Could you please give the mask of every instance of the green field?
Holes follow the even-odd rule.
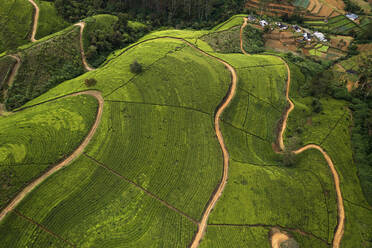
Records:
[[[246,17],[246,15],[242,15],[244,14],[240,15],[235,15],[230,18],[224,22],[218,25],[211,29],[211,31],[215,31],[214,32],[218,31],[222,31],[227,30],[233,27],[237,26],[241,26],[243,23],[244,22],[243,17]]]
[[[86,151],[87,156],[81,158],[69,167],[56,174],[36,190],[17,208],[22,214],[31,218],[70,242],[80,247],[102,246],[117,247],[118,241],[122,246],[139,247],[146,247],[150,244],[168,247],[167,242],[174,247],[185,247],[190,241],[197,226],[193,223],[193,219],[199,220],[205,206],[221,175],[222,163],[221,152],[213,128],[213,113],[227,91],[230,77],[228,71],[218,62],[201,54],[180,41],[172,39],[164,39],[146,42],[118,56],[102,68],[60,85],[32,102],[52,97],[56,92],[65,94],[71,91],[83,90],[86,86],[80,82],[86,77],[95,77],[98,82],[95,87],[103,92],[106,102],[100,127]],[[29,245],[30,239],[36,239],[34,246],[44,246],[46,241],[27,236],[32,230],[25,230],[25,236],[17,237],[20,246]],[[129,70],[129,64],[136,58],[145,58],[140,60],[146,69],[139,75],[132,74]],[[10,216],[4,221],[4,225],[19,226],[18,219]],[[117,73],[117,78],[112,78],[112,83],[103,79],[112,74],[114,69]],[[179,210],[183,215],[164,206],[162,200]],[[15,236],[10,233],[6,238],[7,242],[12,243]],[[118,233],[119,229],[123,233],[119,239],[108,233]],[[58,222],[60,218],[67,220],[63,226]],[[185,72],[182,76],[177,73],[181,68]],[[117,216],[107,221],[107,215]],[[56,180],[66,184],[63,188]],[[34,201],[39,202],[39,206],[34,205]],[[101,213],[101,217],[97,216],[97,211]],[[159,78],[159,72],[164,73]],[[115,184],[115,190],[110,189]],[[118,195],[124,196],[118,199]]]
[[[77,96],[47,103],[15,113],[6,117],[0,117],[0,176],[2,184],[2,190],[0,196],[0,209],[4,207],[7,202],[14,197],[16,193],[44,171],[73,152],[86,136],[95,119],[95,113],[97,108],[97,104],[95,98],[84,96]]]
[[[3,154],[4,165],[21,164],[41,164],[36,174],[69,154],[79,143],[94,119],[98,102],[89,97],[76,97],[51,100],[73,93],[91,89],[100,91],[104,99],[103,114],[97,131],[82,155],[71,164],[51,176],[34,190],[0,223],[1,247],[186,247],[190,245],[206,207],[221,179],[223,171],[223,157],[215,132],[214,120],[216,111],[229,90],[232,74],[214,58],[207,56],[178,38],[183,38],[213,56],[220,58],[233,66],[238,75],[236,95],[221,117],[220,126],[229,155],[229,169],[227,185],[208,219],[208,227],[199,247],[270,247],[269,234],[273,227],[282,229],[297,241],[301,247],[330,247],[337,224],[337,201],[332,174],[322,155],[313,149],[297,156],[295,165],[285,166],[285,156],[272,151],[277,137],[278,123],[287,104],[285,96],[287,76],[287,70],[282,60],[272,55],[244,55],[238,50],[223,54],[201,37],[210,35],[214,37],[232,30],[237,33],[243,15],[237,15],[210,31],[176,30],[157,30],[145,36],[137,42],[112,53],[99,68],[57,85],[23,105],[26,109],[0,119],[0,123],[10,122],[0,132],[0,140],[9,140],[6,152],[2,152],[4,145],[0,145],[0,163]],[[329,153],[340,176],[342,193],[345,199],[346,223],[342,247],[370,247],[372,214],[362,193],[352,155],[349,126],[351,121],[344,101],[327,98],[319,99],[324,109],[319,113],[314,113],[311,106],[314,98],[301,96],[301,87],[307,80],[298,67],[291,64],[291,97],[296,106],[289,118],[285,139],[286,146],[295,149],[309,143],[319,144]],[[104,14],[87,20],[87,36],[96,29],[109,29],[115,18]],[[40,49],[48,37],[31,46],[26,44],[25,51]],[[142,66],[142,72],[134,73],[129,69],[134,60]],[[39,144],[16,142],[19,138],[28,137]],[[15,181],[26,176],[21,174],[13,179],[20,189],[25,181]],[[83,81],[94,78],[98,83],[88,87]],[[68,28],[69,32],[76,35],[78,28]],[[1,71],[8,71],[6,64],[0,65]],[[78,41],[71,46],[78,50]],[[247,50],[252,43],[246,42]],[[19,75],[27,75],[20,70]]]

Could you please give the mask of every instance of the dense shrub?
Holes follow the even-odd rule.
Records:
[[[142,72],[142,65],[136,60],[135,59],[131,65],[130,63],[130,71],[135,74],[138,74]]]
[[[89,87],[95,86],[97,82],[97,80],[93,78],[89,78],[91,79],[85,79],[85,85]]]

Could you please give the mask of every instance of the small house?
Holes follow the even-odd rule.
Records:
[[[328,40],[326,39],[324,34],[320,32],[314,32],[314,36],[319,40],[323,42],[325,42]]]
[[[262,20],[259,22],[262,27],[264,27],[268,25],[269,24],[266,20]]]
[[[354,20],[358,19],[358,15],[357,15],[353,13],[350,13],[346,14],[346,17],[351,20],[356,21]]]

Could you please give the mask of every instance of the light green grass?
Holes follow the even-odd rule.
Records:
[[[181,41],[172,39],[163,39],[145,42],[115,57],[104,66],[73,80],[63,83],[34,101],[33,104],[65,94],[86,89],[84,78],[96,78],[98,83],[94,87],[102,92],[106,100],[100,127],[86,150],[87,154],[107,166],[110,170],[99,167],[88,158],[82,158],[74,164],[50,178],[21,204],[18,210],[80,247],[90,247],[94,246],[117,247],[119,243],[124,247],[184,247],[188,245],[197,227],[185,217],[167,208],[147,195],[142,189],[145,189],[196,220],[200,220],[203,211],[221,177],[223,161],[221,151],[214,132],[213,113],[229,89],[230,74],[221,63],[198,52]],[[129,66],[135,58],[143,65],[144,71],[138,75],[130,73]],[[144,188],[140,189],[117,176],[110,169]],[[115,233],[120,233],[118,238],[113,238]],[[107,216],[116,216],[108,221]],[[3,225],[14,225],[7,222]],[[62,218],[65,224],[61,225]]]
[[[166,247],[185,247],[188,243],[197,227],[183,216],[179,215],[131,184],[101,167],[91,160],[83,156],[68,167],[51,177],[36,190],[32,192],[22,204],[16,209],[26,216],[32,216],[33,220],[41,224],[46,228],[64,238],[78,247]],[[22,233],[13,233],[13,229],[7,231],[5,239],[13,248],[15,243],[20,247],[32,245],[38,247],[49,247],[48,240],[41,239],[40,232],[31,232],[35,227],[34,225],[22,226]],[[9,215],[5,221],[1,223],[0,230],[5,228],[22,225],[23,220]]]
[[[130,29],[138,30],[145,29],[147,27],[146,24],[140,23],[142,22],[132,21],[128,21],[128,27],[132,28]]]
[[[241,26],[245,20],[242,19],[248,15],[242,14],[238,14],[240,15],[235,15],[230,18],[226,21],[218,25],[211,29],[211,31],[215,31],[214,32],[218,31],[222,31],[227,30],[235,26]]]
[[[10,199],[33,179],[37,177],[47,168],[62,160],[74,151],[83,140],[87,134],[95,119],[95,115],[97,108],[97,103],[95,99],[89,96],[79,96],[59,100],[24,110],[10,115],[6,117],[0,117],[0,174],[2,190],[0,196],[0,208],[3,208]]]

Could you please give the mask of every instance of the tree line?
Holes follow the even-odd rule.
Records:
[[[148,21],[155,26],[172,26],[179,25],[200,27],[213,25],[218,22],[227,18],[234,14],[242,12],[245,0],[53,0],[58,11],[65,19],[71,22],[75,22],[81,19],[95,14],[106,13],[127,13],[133,18],[144,21]]]

